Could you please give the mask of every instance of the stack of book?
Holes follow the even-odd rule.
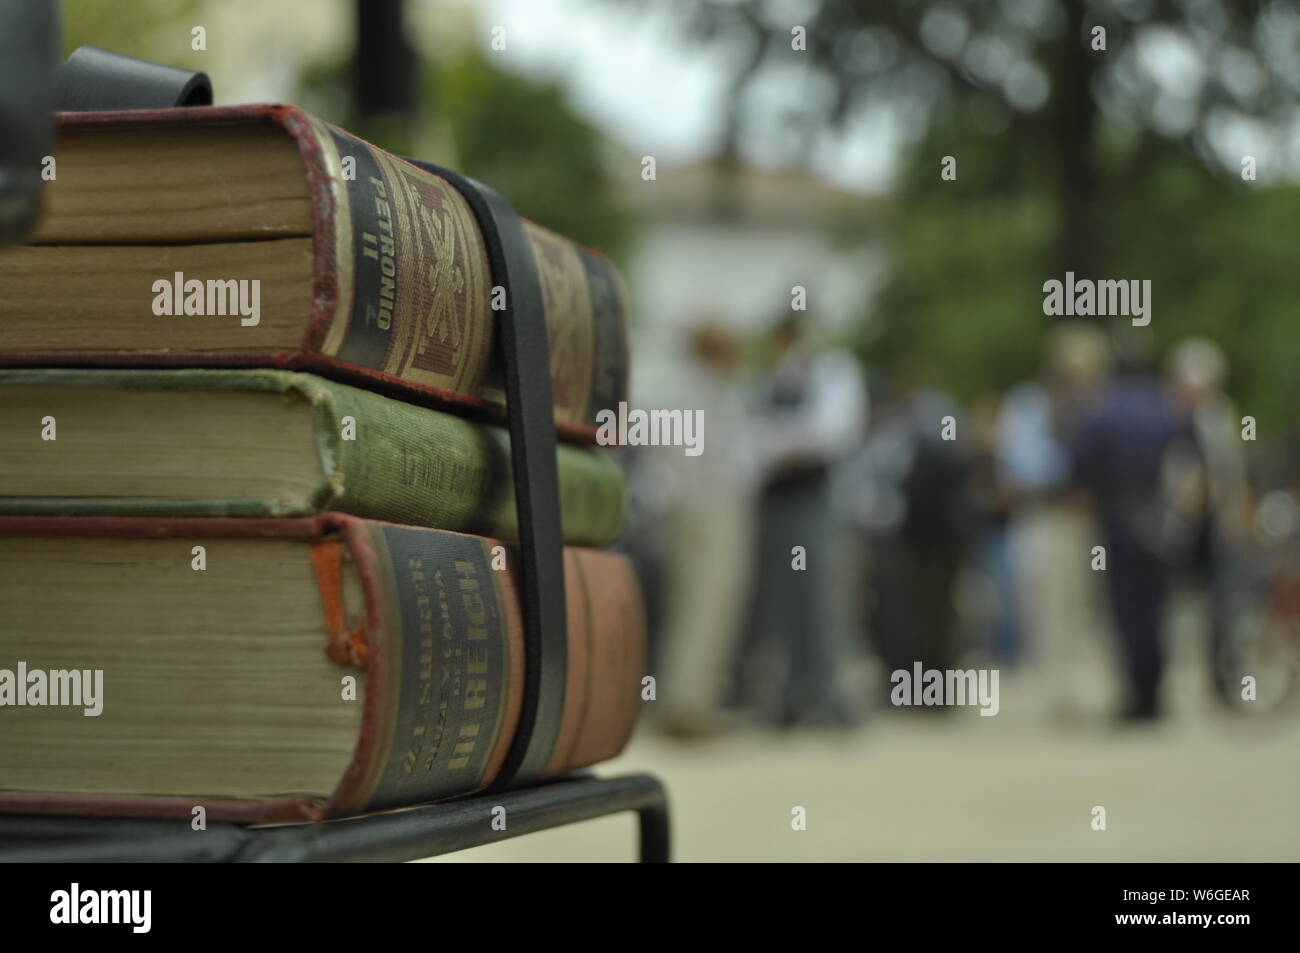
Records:
[[[499,306],[482,234],[467,202],[448,182],[288,106],[254,106],[62,115],[43,224],[27,245],[0,251],[0,811],[143,815],[262,821],[321,819],[438,800],[485,788],[497,778],[520,723],[526,639],[518,594],[517,526],[495,320]],[[524,224],[540,278],[550,344],[568,626],[564,714],[546,773],[553,776],[615,756],[628,740],[640,706],[646,642],[640,594],[628,560],[602,550],[622,532],[626,485],[617,463],[593,444],[596,414],[626,398],[625,291],[607,259],[531,223]]]

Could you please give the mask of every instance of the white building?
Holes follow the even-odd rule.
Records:
[[[758,334],[791,308],[794,285],[805,288],[808,317],[819,336],[836,335],[863,318],[884,277],[885,258],[880,241],[869,237],[868,226],[877,215],[877,202],[798,172],[772,172],[745,167],[726,175],[711,163],[659,169],[654,180],[630,183],[625,198],[641,220],[632,256],[619,263],[633,298],[634,399],[652,401],[672,389],[673,370],[686,331],[703,320],[720,323],[745,336]]]

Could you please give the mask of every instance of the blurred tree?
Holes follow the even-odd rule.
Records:
[[[923,140],[909,151],[889,221],[894,257],[893,274],[862,352],[872,363],[890,365],[906,360],[923,363],[931,378],[965,399],[1003,388],[1033,372],[1040,358],[1042,337],[1052,325],[1042,314],[1042,281],[1056,272],[1051,239],[1058,220],[1042,168],[1035,166],[1033,148],[1008,149],[1003,133],[984,127],[977,108],[943,110]],[[1219,342],[1230,360],[1233,390],[1243,410],[1274,426],[1295,417],[1294,391],[1288,385],[1300,360],[1300,336],[1294,332],[1294,302],[1300,299],[1300,271],[1292,265],[1300,216],[1300,189],[1293,185],[1260,188],[1216,173],[1179,145],[1154,135],[1128,141],[1106,134],[1099,148],[1099,181],[1107,183],[1093,204],[1100,229],[1094,250],[1095,275],[1152,279],[1155,317],[1150,327],[1162,349],[1181,337],[1200,334]],[[961,155],[958,181],[939,182],[940,156]],[[1111,331],[1127,325],[1127,318],[1096,318]]]
[[[192,49],[190,29],[202,5],[201,0],[116,0],[108,4],[101,0],[63,0],[60,4],[64,57],[82,45],[96,45],[116,52],[192,69],[203,69],[208,65],[204,53]]]
[[[1300,9],[1280,0],[829,0],[809,4],[772,0],[658,0],[655,11],[672,10],[683,38],[731,55],[731,80],[718,156],[733,160],[750,136],[772,131],[770,83],[799,80],[822,94],[803,96],[772,137],[800,143],[801,152],[872,107],[889,107],[912,133],[898,185],[893,226],[895,265],[892,282],[863,347],[874,360],[942,369],[942,383],[964,396],[1005,386],[1035,366],[1043,320],[1041,284],[1067,270],[1086,275],[1152,278],[1158,336],[1204,333],[1221,342],[1233,360],[1235,385],[1252,412],[1277,419],[1288,412],[1281,383],[1299,356],[1286,316],[1299,289],[1285,258],[1292,254],[1300,196],[1293,187],[1241,182],[1241,157],[1226,134],[1248,120],[1265,129],[1289,130],[1300,88]],[[958,157],[958,180],[942,183],[938,174],[944,155]],[[647,0],[604,0],[609,4],[649,9]]]
[[[814,76],[825,95],[807,97],[800,105],[799,125],[815,134],[874,104],[901,105],[923,116],[955,98],[981,97],[990,111],[1015,114],[1017,131],[1032,138],[1051,167],[1059,216],[1059,265],[1089,272],[1099,108],[1192,146],[1210,158],[1214,124],[1245,115],[1289,122],[1300,82],[1295,50],[1300,33],[1300,13],[1292,2],[1253,0],[954,0],[823,0],[810,6],[775,0],[659,0],[654,7],[676,6],[684,38],[737,50],[719,152],[732,157],[757,111],[750,89],[769,74],[797,70]],[[607,0],[613,3],[646,7],[648,0]],[[794,31],[804,30],[803,50]]]
[[[617,259],[624,253],[631,235],[631,217],[619,202],[607,166],[604,142],[598,130],[572,112],[560,85],[532,80],[500,69],[475,49],[467,49],[434,73],[426,73],[424,84],[425,101],[446,121],[458,155],[458,170],[487,184],[506,196],[525,217],[585,244],[598,247]]]

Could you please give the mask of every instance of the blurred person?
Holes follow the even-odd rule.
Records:
[[[1088,560],[1097,535],[1091,519],[1072,486],[1071,444],[1090,402],[1111,370],[1110,348],[1105,333],[1092,324],[1070,322],[1056,325],[1047,337],[1044,365],[1038,378],[1015,386],[1004,401],[997,447],[999,475],[1015,510],[1010,525],[1009,549],[1021,602],[1020,611],[1030,643],[1026,648],[1046,670],[1052,695],[1051,709],[1056,718],[1069,719],[1078,715],[1082,701],[1077,669],[1093,615],[1094,585]]]
[[[948,435],[957,438],[958,407],[947,393],[922,385],[916,369],[904,366],[878,397],[864,445],[844,469],[853,476],[843,482],[852,489],[851,519],[871,541],[866,597],[869,602],[868,635],[883,664],[883,698],[889,698],[891,673],[921,660],[926,667],[950,668],[956,656],[954,585],[972,522],[967,489],[971,466],[965,439],[945,440],[945,417],[953,417],[954,425]]]
[[[993,660],[1008,667],[1015,667],[1024,652],[1020,618],[1021,605],[1012,556],[1009,530],[1013,499],[999,465],[998,451],[1002,412],[1000,400],[995,396],[989,395],[974,403],[970,416],[974,439],[971,484],[972,500],[975,513],[975,558],[977,567],[988,581],[992,604],[984,640],[986,649]]]
[[[759,481],[757,508],[757,564],[752,582],[749,619],[736,666],[735,699],[756,705],[780,724],[849,724],[854,716],[836,674],[846,649],[828,607],[834,604],[831,565],[837,539],[831,517],[830,477],[834,464],[860,443],[867,410],[862,370],[856,358],[841,350],[809,346],[802,313],[793,313],[779,322],[772,334],[776,362],[759,395],[752,431]]]
[[[1128,690],[1121,716],[1126,721],[1151,721],[1161,715],[1160,685],[1165,659],[1162,630],[1170,579],[1168,519],[1171,503],[1166,475],[1170,453],[1195,444],[1186,412],[1152,374],[1146,373],[1132,356],[1122,357],[1116,375],[1101,391],[1094,406],[1080,424],[1073,445],[1074,472],[1081,486],[1088,490],[1098,519],[1106,553],[1105,581],[1109,589],[1112,616]]]
[[[1167,376],[1175,397],[1189,417],[1196,445],[1182,462],[1184,492],[1180,494],[1178,511],[1174,514],[1190,537],[1185,544],[1183,566],[1205,581],[1209,598],[1209,613],[1214,679],[1224,679],[1229,669],[1224,653],[1229,652],[1229,631],[1242,581],[1240,577],[1243,547],[1247,545],[1251,520],[1248,478],[1238,411],[1223,390],[1227,375],[1227,359],[1217,344],[1202,338],[1188,338],[1176,345],[1166,362]]]
[[[733,334],[718,323],[706,319],[689,333],[682,378],[677,382],[674,400],[684,409],[702,409],[708,436],[704,452],[693,458],[677,452],[660,458],[673,472],[664,483],[673,487],[672,497],[662,509],[658,536],[665,566],[658,692],[659,727],[667,734],[684,739],[712,735],[724,729],[727,721],[721,704],[748,593],[751,565],[753,509],[753,457],[747,429],[747,408],[738,377],[740,348]]]
[[[890,396],[876,414],[860,462],[863,491],[859,511],[873,537],[870,580],[871,593],[870,634],[883,666],[882,698],[890,697],[892,672],[910,670],[918,660],[925,668],[946,669],[955,667],[958,653],[954,588],[972,526],[967,489],[971,464],[965,439],[944,439],[944,417],[958,418],[959,409],[947,393],[921,385],[910,372],[901,372]],[[916,706],[917,712],[947,711],[941,706]]]

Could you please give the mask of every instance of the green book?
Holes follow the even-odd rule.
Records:
[[[0,511],[10,514],[55,515],[298,517],[334,510],[374,519],[509,539],[517,539],[508,432],[503,427],[479,423],[303,373],[285,371],[209,369],[151,370],[28,369],[0,371]],[[557,456],[563,535],[569,545],[606,546],[621,534],[625,512],[625,481],[617,462],[599,449],[560,444]]]

